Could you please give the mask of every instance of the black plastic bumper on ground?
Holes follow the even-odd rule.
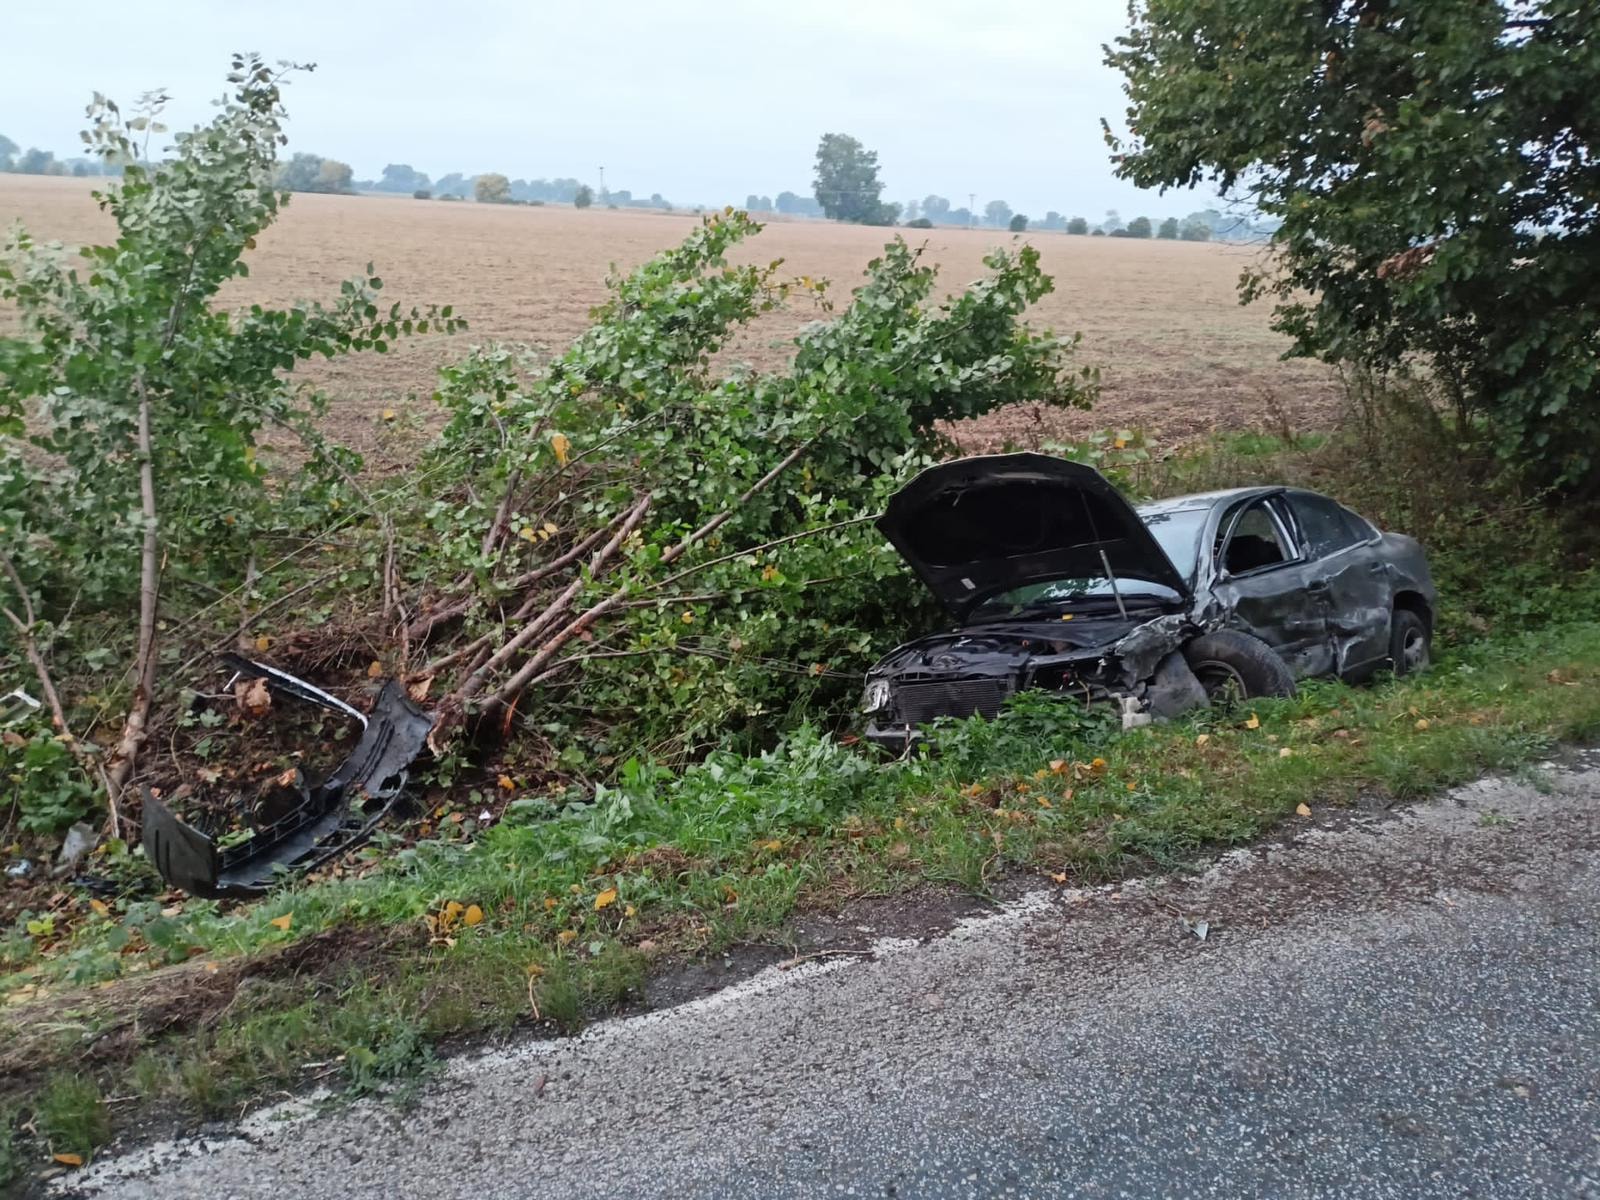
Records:
[[[168,883],[195,895],[214,898],[255,896],[286,875],[304,872],[359,844],[391,809],[406,783],[408,769],[424,747],[434,719],[411,702],[399,680],[386,680],[369,715],[364,716],[292,676],[247,660],[230,657],[228,661],[243,672],[265,678],[271,691],[352,715],[365,725],[353,751],[323,783],[309,786],[299,782],[300,803],[278,820],[254,831],[248,842],[220,849],[214,839],[182,821],[147,789],[144,794],[143,841],[148,857]]]

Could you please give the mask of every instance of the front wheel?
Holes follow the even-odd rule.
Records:
[[[1260,638],[1234,630],[1222,629],[1195,638],[1184,647],[1184,657],[1213,704],[1225,706],[1239,701],[1263,697],[1291,697],[1296,691],[1293,676],[1284,660]]]
[[[1419,614],[1408,609],[1396,609],[1391,616],[1390,656],[1394,675],[1400,677],[1425,671],[1431,663],[1431,634],[1425,621]]]

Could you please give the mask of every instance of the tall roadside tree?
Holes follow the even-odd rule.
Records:
[[[4,135],[0,135],[0,171],[10,171],[13,167],[15,157],[21,148],[16,143]]]
[[[828,133],[821,138],[816,153],[814,179],[814,196],[827,217],[835,220],[874,225],[891,224],[898,210],[881,202],[882,183],[878,177],[878,161],[876,152],[867,150],[859,140],[846,134]]]
[[[1243,296],[1275,298],[1275,321],[1300,354],[1398,372],[1423,361],[1453,401],[1459,437],[1489,433],[1496,449],[1535,482],[1600,493],[1600,8],[1587,0],[1344,0],[1287,6],[1268,0],[1135,0],[1130,31],[1107,50],[1107,61],[1126,77],[1129,138],[1108,131],[1120,176],[1147,188],[1216,184],[1277,221],[1277,266],[1246,275]]]

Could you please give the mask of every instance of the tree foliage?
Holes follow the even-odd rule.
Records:
[[[1177,240],[1179,233],[1179,223],[1176,217],[1169,217],[1163,220],[1157,231],[1156,237],[1163,240]]]
[[[349,193],[352,189],[352,170],[348,164],[309,153],[295,153],[289,163],[283,165],[277,177],[276,186],[284,191],[318,193]]]
[[[278,478],[257,453],[261,430],[270,425],[306,430],[321,398],[294,390],[287,375],[301,360],[364,349],[380,351],[412,330],[453,327],[450,315],[377,307],[382,281],[373,273],[345,282],[333,302],[229,312],[214,303],[222,286],[249,273],[243,257],[289,198],[276,189],[282,71],[242,55],[231,64],[230,89],[210,124],[177,134],[170,159],[141,166],[163,96],[130,116],[97,94],[85,138],[96,155],[129,163],[120,183],[94,195],[118,226],[115,244],[83,247],[75,258],[17,229],[0,254],[0,299],[16,306],[19,333],[0,339],[0,558],[10,610],[32,616],[4,631],[38,647],[77,621],[113,614],[122,621],[93,651],[103,661],[132,667],[130,714],[148,706],[155,680],[161,603],[194,588],[213,598],[220,583],[242,579],[254,548],[280,527],[281,507],[345,468],[326,459]],[[124,738],[115,760],[129,765],[140,740]],[[133,664],[121,657],[137,643]]]
[[[816,153],[814,177],[814,195],[822,210],[829,219],[872,225],[893,224],[897,210],[880,199],[883,185],[878,176],[878,158],[876,152],[867,150],[859,140],[846,134],[828,133],[820,139]]]
[[[510,180],[504,175],[496,173],[487,173],[476,176],[473,182],[474,199],[480,203],[504,204],[511,200]]]
[[[1074,216],[1067,222],[1066,229],[1067,233],[1073,235],[1086,235],[1088,232],[1088,223],[1085,217],[1079,216]]]
[[[934,271],[901,240],[889,244],[847,306],[801,333],[787,371],[712,373],[709,365],[743,325],[794,295],[826,305],[823,284],[780,280],[778,265],[731,265],[729,252],[760,229],[746,214],[732,210],[707,220],[685,243],[616,280],[592,327],[555,361],[535,367],[507,349],[486,349],[448,372],[440,394],[453,416],[438,452],[449,476],[431,491],[420,527],[413,558],[427,599],[407,606],[423,616],[417,639],[462,620],[434,686],[448,712],[514,704],[518,719],[582,748],[585,762],[636,754],[679,759],[711,744],[769,740],[798,713],[840,708],[854,698],[860,664],[924,609],[917,589],[868,522],[898,482],[948,449],[941,425],[1026,398],[1058,405],[1085,404],[1095,379],[1069,367],[1074,342],[1027,330],[1020,315],[1051,288],[1031,247],[989,257],[990,276],[937,306]],[[477,673],[458,666],[460,639],[482,639]]]
[[[1021,233],[1027,230],[1029,222],[1029,218],[1024,214],[1019,213],[1012,216],[1008,223],[1008,228],[1011,233]]]
[[[594,201],[594,191],[587,185],[580,185],[576,190],[573,197],[574,206],[581,209],[590,207]]]
[[[1000,200],[991,200],[984,209],[985,222],[989,225],[996,228],[1005,228],[1012,219],[1013,211],[1007,202]]]
[[[1152,222],[1148,217],[1140,216],[1129,222],[1126,228],[1127,237],[1146,239],[1152,237]]]
[[[1275,320],[1300,353],[1393,371],[1424,360],[1455,401],[1461,437],[1486,426],[1500,451],[1537,480],[1596,488],[1600,438],[1600,292],[1600,168],[1594,107],[1600,88],[1600,9],[1585,0],[1361,0],[1287,7],[1264,0],[1139,0],[1130,31],[1107,56],[1126,77],[1132,137],[1116,145],[1119,174],[1142,186],[1189,186],[1208,181],[1246,194],[1256,208],[1283,223],[1274,235],[1283,269],[1247,276],[1243,294],[1276,299]]]

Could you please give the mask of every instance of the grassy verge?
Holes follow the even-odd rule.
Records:
[[[764,758],[717,757],[679,776],[639,767],[577,806],[528,795],[495,827],[390,854],[381,844],[369,848],[370,873],[312,883],[255,906],[118,904],[82,915],[69,937],[8,939],[0,1045],[10,1102],[27,1105],[38,1140],[29,1154],[87,1154],[106,1131],[104,1094],[220,1113],[252,1093],[324,1079],[362,1090],[417,1076],[440,1039],[535,1021],[566,1028],[636,992],[652,959],[769,935],[797,908],[937,881],[981,891],[1000,869],[1019,868],[1071,883],[1188,864],[1207,850],[1250,839],[1307,804],[1313,815],[1373,791],[1402,799],[1531,759],[1558,741],[1600,734],[1600,625],[1583,622],[1456,650],[1426,676],[1357,689],[1317,682],[1292,699],[1123,735],[1103,714],[1042,697],[1026,697],[998,720],[949,726],[939,757],[884,764],[806,730]],[[85,1056],[97,1065],[96,1081],[77,1068]]]

